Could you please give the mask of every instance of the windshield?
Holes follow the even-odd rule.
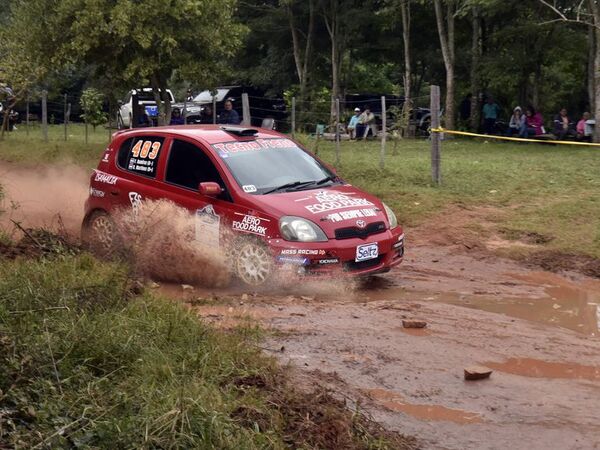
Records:
[[[292,140],[281,138],[259,139],[243,142],[233,142],[214,144],[213,147],[229,169],[238,183],[246,193],[257,194],[266,194],[278,191],[308,189],[330,185],[337,180],[336,175],[308,153],[299,148]]]
[[[138,101],[143,102],[155,102],[155,98],[153,92],[150,90],[137,90],[136,92],[138,97]],[[174,103],[174,98],[170,90],[166,91],[169,96],[170,100],[170,102]]]
[[[212,103],[213,99],[213,96],[210,90],[206,90],[199,93],[193,100],[194,102],[203,103]],[[217,89],[216,98],[216,102],[221,102],[230,90],[231,89]]]

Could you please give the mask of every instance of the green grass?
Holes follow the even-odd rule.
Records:
[[[332,441],[344,448],[396,448],[404,442],[371,434],[367,422],[354,416],[324,393],[303,394],[290,387],[281,371],[272,360],[264,356],[257,345],[261,332],[248,325],[228,332],[218,331],[198,320],[197,316],[177,303],[148,295],[134,296],[128,289],[127,269],[121,265],[102,263],[87,254],[18,261],[0,260],[0,448],[209,448],[229,449],[332,448]]]
[[[5,134],[4,139],[0,141],[0,160],[30,164],[37,164],[67,162],[74,163],[87,168],[96,167],[104,149],[107,145],[109,136],[106,127],[98,126],[95,132],[91,126],[88,130],[88,144],[85,143],[85,127],[81,124],[72,124],[68,126],[67,141],[64,140],[64,127],[59,125],[49,126],[48,143],[43,140],[41,127],[37,125],[30,126],[29,134],[26,134],[25,124],[18,126],[16,131]]]
[[[388,142],[384,171],[379,169],[380,142],[342,142],[340,174],[349,182],[381,197],[397,212],[400,222],[409,227],[417,226],[425,220],[439,216],[442,220],[447,207],[458,204],[466,207],[489,206],[496,208],[498,213],[489,218],[494,224],[496,230],[504,232],[505,237],[530,232],[538,233],[549,238],[543,248],[600,257],[600,148],[533,144],[502,143],[491,141],[454,139],[442,143],[442,187],[432,185],[430,171],[430,143],[426,140],[400,140],[394,152],[394,142]],[[95,134],[90,133],[90,144],[84,145],[82,125],[70,125],[68,142],[63,141],[63,128],[59,126],[50,127],[50,143],[42,142],[39,128],[26,137],[23,127],[0,142],[0,159],[30,163],[50,163],[66,160],[87,167],[95,167],[106,144],[107,130],[99,128]],[[334,143],[321,140],[319,144],[319,156],[331,163],[335,162]],[[314,149],[315,140],[306,136],[299,136],[309,149]]]

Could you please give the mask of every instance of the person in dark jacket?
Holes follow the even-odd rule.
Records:
[[[219,116],[218,121],[219,124],[223,124],[240,125],[240,119],[238,114],[233,108],[232,102],[230,100],[226,100],[224,105],[224,109]]]
[[[185,121],[181,114],[181,110],[178,108],[174,108],[172,112],[170,123],[170,125],[184,125]]]
[[[559,113],[560,114],[555,115],[553,123],[554,125],[554,133],[557,139],[561,140],[571,138],[575,138],[576,136],[575,124],[568,116],[566,108],[562,108]]]

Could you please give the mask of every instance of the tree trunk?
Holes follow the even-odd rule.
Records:
[[[412,69],[411,65],[410,42],[410,0],[404,0],[400,3],[403,31],[404,57],[404,66],[405,66],[403,83],[404,87],[405,104],[410,106],[411,100],[411,83]]]
[[[171,118],[171,104],[170,97],[167,91],[167,85],[160,75],[155,73],[151,77],[151,86],[153,90],[153,95],[158,107],[158,118],[157,116],[158,126],[169,125]]]
[[[480,84],[479,69],[482,53],[481,24],[480,12],[479,7],[475,6],[472,10],[472,57],[470,79],[472,99],[471,97],[470,116],[470,126],[472,130],[477,131],[480,123],[479,98]]]
[[[445,127],[451,130],[455,128],[454,86],[454,0],[447,0],[446,20],[448,24],[444,25],[444,15],[441,0],[434,0],[434,5],[439,38],[446,71],[446,85],[445,108]]]
[[[333,98],[339,98],[340,94],[341,55],[343,54],[343,50],[340,33],[339,18],[339,6],[337,0],[329,0],[329,9],[325,8],[324,21],[330,38],[331,46],[331,59],[332,81],[332,87],[331,94]],[[331,111],[331,121],[333,121],[336,115],[335,103],[332,102]]]

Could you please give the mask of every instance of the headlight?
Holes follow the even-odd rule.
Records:
[[[390,224],[390,228],[394,228],[398,226],[397,218],[396,217],[393,211],[384,203],[383,204],[384,208]]]
[[[281,234],[284,239],[289,241],[310,242],[323,242],[328,240],[321,228],[309,220],[293,216],[284,216],[279,221],[279,226]]]

